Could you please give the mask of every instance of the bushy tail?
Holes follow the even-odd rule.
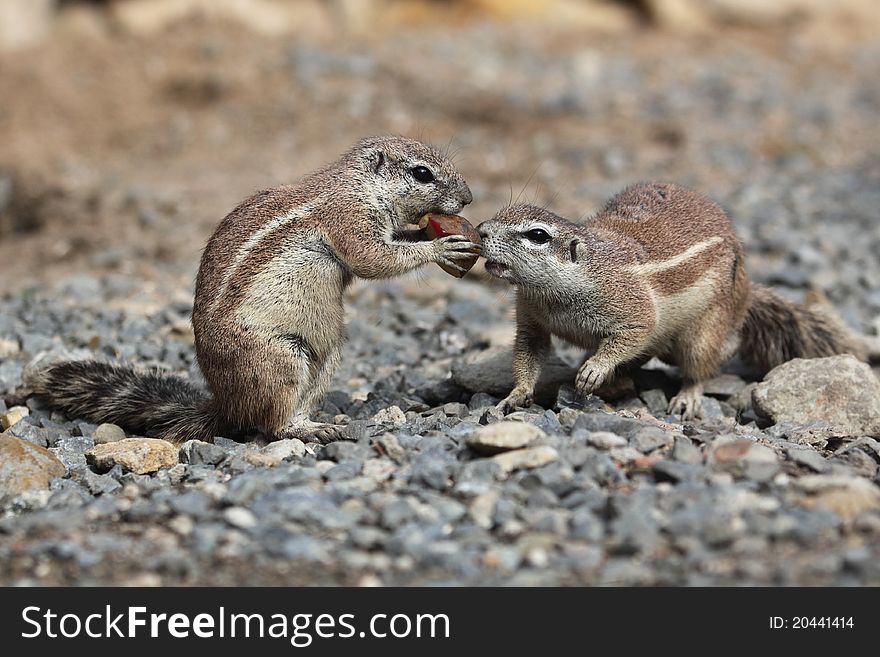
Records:
[[[68,361],[55,364],[28,374],[25,383],[36,394],[43,398],[53,407],[73,418],[83,418],[96,423],[107,422],[117,424],[130,432],[182,442],[191,439],[211,441],[220,428],[220,421],[208,395],[182,378],[153,371],[145,371],[93,361]]]
[[[750,364],[765,372],[793,358],[815,358],[848,353],[865,362],[874,355],[867,338],[857,335],[830,313],[819,307],[810,307],[793,303],[772,290],[763,286],[752,284],[747,315],[741,332],[740,355]]]

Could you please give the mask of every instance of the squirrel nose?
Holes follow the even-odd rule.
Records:
[[[472,192],[471,191],[467,184],[463,184],[463,189],[461,193],[460,200],[463,206],[470,204],[473,200]]]

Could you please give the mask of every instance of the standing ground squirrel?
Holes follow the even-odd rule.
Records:
[[[669,403],[669,411],[691,420],[700,409],[703,381],[719,372],[720,366],[738,351],[747,362],[765,371],[793,358],[850,353],[863,360],[868,357],[868,342],[823,311],[794,304],[767,288],[749,282],[743,266],[743,248],[722,208],[697,192],[669,184],[650,183],[632,186],[612,198],[598,215],[584,225],[576,225],[542,208],[513,204],[479,226],[487,272],[517,286],[517,329],[514,348],[514,390],[498,405],[504,411],[529,402],[554,335],[580,347],[597,350],[580,366],[575,385],[582,394],[591,393],[629,367],[638,367],[653,356],[680,367],[683,377],[682,389]]]
[[[114,422],[131,431],[178,440],[209,439],[222,432],[257,428],[271,438],[311,437],[324,443],[341,438],[341,427],[309,421],[309,411],[322,399],[339,361],[344,340],[343,292],[353,278],[389,278],[434,261],[454,269],[479,248],[460,234],[429,241],[414,241],[404,228],[428,212],[455,214],[472,201],[472,193],[461,175],[440,151],[414,140],[392,136],[363,139],[334,163],[304,177],[299,183],[262,191],[247,199],[225,217],[205,247],[197,279],[192,319],[198,363],[211,391],[211,396],[182,378],[91,361],[65,362],[35,370],[26,383],[56,409],[97,422]]]

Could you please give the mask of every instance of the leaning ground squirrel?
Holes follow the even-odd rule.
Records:
[[[306,436],[325,443],[340,438],[342,427],[311,422],[308,413],[323,397],[339,361],[345,338],[343,292],[353,278],[389,278],[433,261],[455,270],[480,247],[457,234],[430,241],[414,241],[404,228],[428,212],[455,214],[472,201],[472,193],[461,175],[440,151],[414,140],[393,136],[363,139],[338,160],[309,175],[296,184],[262,191],[247,199],[225,217],[207,244],[198,272],[192,318],[198,363],[212,395],[178,377],[91,361],[58,363],[34,372],[26,383],[56,409],[97,422],[114,422],[131,431],[177,440],[210,439],[224,432],[256,428],[272,439]]]
[[[592,393],[627,368],[640,366],[653,356],[681,368],[683,379],[682,389],[669,403],[669,411],[691,420],[700,409],[702,381],[717,374],[721,365],[738,351],[746,361],[764,372],[790,359],[848,353],[866,361],[871,347],[836,319],[818,309],[795,305],[769,289],[749,282],[743,266],[743,248],[722,208],[702,194],[670,184],[651,183],[632,186],[612,198],[598,215],[583,225],[576,225],[544,209],[527,205],[511,205],[478,227],[488,272],[517,286],[517,329],[514,348],[514,390],[498,405],[504,411],[529,402],[554,335],[580,347],[597,350],[582,364],[575,382],[579,392]]]

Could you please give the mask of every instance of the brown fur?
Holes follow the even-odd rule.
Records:
[[[324,442],[341,438],[340,427],[310,422],[308,412],[323,396],[341,356],[344,333],[343,291],[354,277],[383,278],[397,275],[434,261],[455,268],[478,247],[459,235],[418,243],[400,237],[406,226],[428,212],[455,214],[473,200],[467,184],[444,155],[432,147],[401,137],[379,137],[362,140],[335,162],[303,178],[299,183],[260,192],[244,201],[224,218],[205,247],[197,279],[192,319],[198,362],[212,395],[197,394],[188,386],[181,404],[164,407],[167,417],[160,422],[138,399],[162,400],[171,392],[182,393],[165,378],[153,377],[144,386],[145,374],[125,367],[109,368],[99,363],[52,366],[35,378],[35,390],[63,410],[98,421],[118,421],[139,431],[152,431],[172,439],[211,439],[215,432],[257,428],[271,438],[308,436]],[[427,167],[433,180],[419,180],[415,167]],[[112,394],[123,383],[127,388],[126,396]]]
[[[655,356],[680,367],[684,381],[681,392],[670,403],[669,410],[691,419],[699,409],[703,380],[716,374],[722,364],[740,348],[745,358],[766,370],[794,357],[812,357],[847,352],[865,358],[860,341],[841,324],[823,313],[790,303],[765,288],[751,285],[745,272],[743,248],[723,210],[706,196],[671,184],[651,183],[632,186],[611,199],[602,211],[584,225],[576,225],[542,209],[525,205],[510,206],[479,226],[488,272],[517,285],[517,333],[514,358],[515,390],[499,405],[506,410],[530,400],[552,334],[596,352],[580,368],[576,385],[583,394],[595,391],[625,369]],[[537,228],[551,237],[541,245],[528,237]]]

